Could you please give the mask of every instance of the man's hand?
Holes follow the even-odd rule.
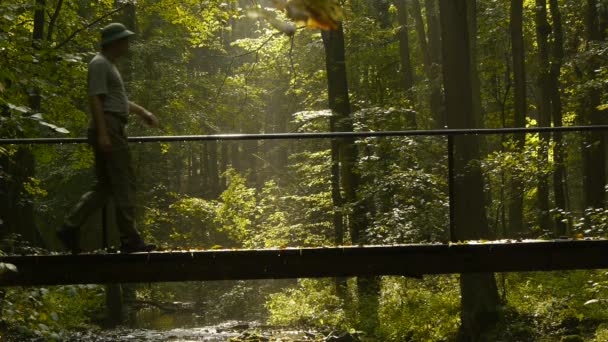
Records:
[[[159,126],[159,121],[156,117],[155,115],[154,115],[143,107],[133,102],[129,102],[129,111],[135,113],[151,127],[156,128],[160,127]]]
[[[148,111],[144,111],[144,115],[142,115],[142,118],[150,127],[157,128],[159,127],[159,121],[157,117],[155,115]]]
[[[99,134],[98,137],[98,143],[99,149],[103,152],[110,152],[112,147],[111,141],[109,135],[107,134]]]
[[[97,95],[90,97],[91,108],[96,125],[97,135],[97,144],[100,151],[105,152],[110,152],[112,147],[111,141],[109,135],[105,116],[103,108],[104,95]]]

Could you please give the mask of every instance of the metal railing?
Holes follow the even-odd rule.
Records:
[[[262,134],[228,134],[206,135],[160,136],[149,136],[129,137],[127,141],[135,143],[193,142],[198,141],[235,141],[258,140],[299,140],[345,138],[395,137],[420,136],[453,136],[523,134],[567,132],[600,131],[608,131],[608,125],[599,125],[595,126],[544,127],[522,128],[480,129],[448,129],[426,130],[387,131],[369,132],[333,132],[311,133],[284,133]],[[22,139],[0,139],[0,145],[56,144],[71,144],[88,143],[87,138],[24,138]]]
[[[476,136],[522,134],[553,133],[588,132],[608,132],[608,125],[591,126],[545,127],[488,129],[453,129],[419,130],[365,132],[330,132],[308,133],[284,133],[262,134],[228,134],[206,135],[158,136],[141,136],[128,138],[129,143],[158,143],[181,142],[228,141],[276,140],[296,140],[362,138],[411,137],[442,136],[447,137],[448,175],[449,219],[450,237],[454,236],[454,161],[454,137],[465,136]],[[0,146],[4,145],[77,144],[88,143],[88,138],[24,138],[22,139],[0,139]]]

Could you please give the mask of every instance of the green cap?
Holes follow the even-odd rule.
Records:
[[[104,46],[110,43],[123,38],[129,37],[135,34],[134,32],[128,30],[123,24],[119,23],[111,23],[103,28],[101,31],[101,36],[102,40],[101,45]]]

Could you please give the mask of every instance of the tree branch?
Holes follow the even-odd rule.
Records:
[[[56,46],[55,49],[59,49],[66,45],[68,43],[77,35],[81,32],[88,29],[93,26],[100,22],[102,20],[120,11],[126,7],[133,4],[129,3],[126,3],[121,6],[103,15],[92,22],[81,28],[72,33],[68,38]]]
[[[58,2],[54,12],[50,19],[48,28],[47,37],[47,42],[51,41],[55,25],[60,13],[63,4],[63,0],[58,0]]]

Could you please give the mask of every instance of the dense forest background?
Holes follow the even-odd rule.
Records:
[[[607,124],[608,94],[608,0],[349,0],[341,2],[343,20],[336,30],[296,29],[272,1],[221,0],[140,0],[135,3],[117,1],[11,0],[0,2],[0,138],[84,137],[87,124],[86,65],[98,49],[100,27],[119,20],[136,33],[129,56],[119,63],[131,99],[158,115],[162,129],[152,132],[134,119],[129,126],[129,135],[192,135],[196,134],[406,130],[452,128],[550,127]],[[475,136],[455,138],[455,236],[449,236],[446,138],[442,136],[319,140],[150,143],[131,146],[138,183],[138,224],[145,239],[165,248],[275,248],[291,246],[426,243],[473,240],[605,236],[608,223],[606,208],[606,137],[604,133],[571,133]],[[492,274],[414,278],[396,277],[284,281],[163,284],[131,287],[123,292],[141,302],[191,301],[205,308],[205,320],[237,319],[363,331],[381,341],[455,340],[558,340],[562,338],[603,341],[608,338],[608,275],[603,270],[538,274]],[[3,253],[43,253],[60,249],[53,231],[62,224],[65,214],[92,182],[92,154],[86,145],[0,145],[0,233]],[[2,292],[2,328],[25,335],[59,338],[69,330],[100,324],[107,288],[93,285],[35,289],[10,289]],[[99,218],[86,227],[82,243],[90,251],[103,248]]]

